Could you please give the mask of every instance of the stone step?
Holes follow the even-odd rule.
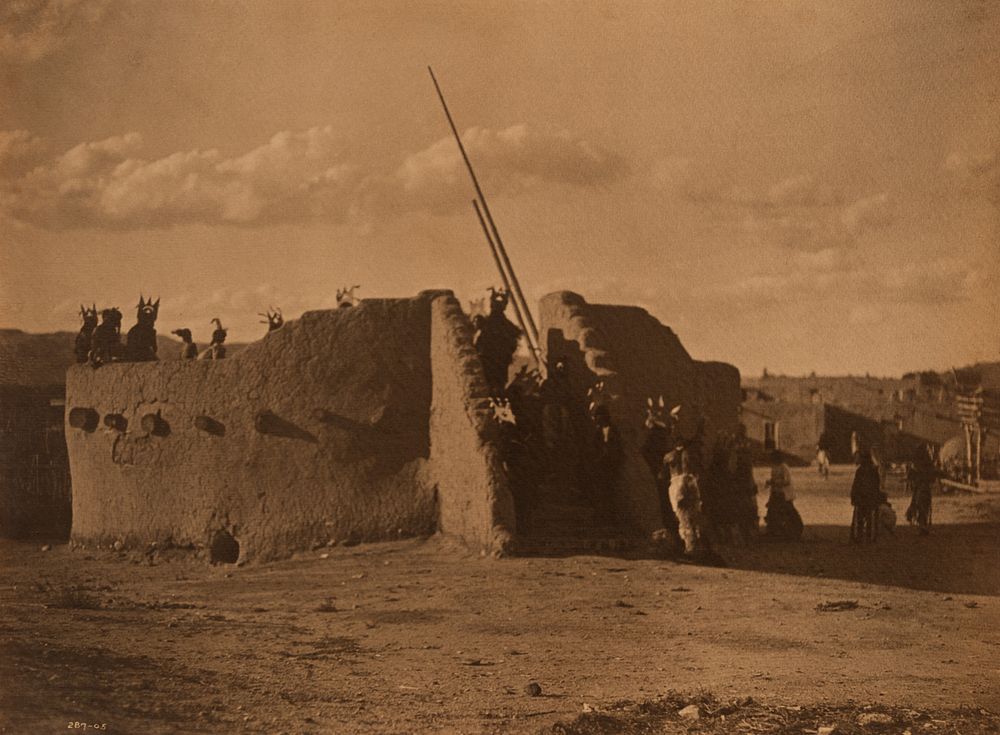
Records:
[[[574,483],[562,480],[542,480],[536,488],[536,502],[540,504],[579,504],[584,502],[582,492]]]
[[[534,524],[546,524],[563,525],[573,527],[592,524],[594,519],[594,511],[591,506],[584,504],[543,502],[532,510],[531,515]]]
[[[544,556],[578,554],[611,554],[635,552],[645,549],[646,545],[642,539],[619,536],[544,536],[533,534],[518,539],[515,544],[514,553],[521,556]]]

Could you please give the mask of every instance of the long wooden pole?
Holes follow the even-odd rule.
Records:
[[[516,304],[519,300],[524,317],[525,334],[533,351],[540,352],[538,331],[514,271],[482,190],[448,107],[439,84],[430,65],[428,70],[469,174],[490,230],[497,254],[502,265],[501,271],[511,286],[510,292]]]
[[[523,306],[528,324],[531,341],[535,349],[540,349],[539,334],[516,275],[509,260],[501,238],[485,199],[481,199],[483,211],[497,245],[499,253],[510,274],[512,282]]]
[[[967,469],[965,474],[966,480],[969,484],[972,484],[973,469],[972,428],[968,422],[962,424],[966,441],[966,467]]]
[[[978,485],[981,479],[981,471],[982,465],[981,461],[982,443],[982,424],[978,419],[975,427],[976,433],[976,450],[975,473],[975,484]]]
[[[500,272],[505,287],[508,293],[512,293],[511,285],[507,275],[502,266],[496,246],[490,233],[477,200],[473,200],[472,203],[497,267]],[[516,298],[513,303],[518,322],[527,337],[528,332],[523,314]],[[536,365],[540,371],[543,367],[540,352],[529,338],[529,347]]]

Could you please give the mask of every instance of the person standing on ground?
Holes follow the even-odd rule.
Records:
[[[930,527],[932,488],[933,482],[939,475],[933,461],[933,448],[929,445],[921,445],[915,451],[913,461],[907,472],[912,495],[910,505],[906,512],[906,518],[911,523],[916,523],[921,535],[928,535]]]
[[[690,472],[687,455],[682,449],[678,448],[668,453],[664,459],[670,473],[669,497],[674,513],[678,520],[678,532],[684,547],[684,555],[690,557],[695,556],[703,550],[704,532],[702,525],[702,506],[697,479]]]
[[[779,451],[775,450],[771,456],[771,476],[766,485],[769,490],[765,520],[766,532],[769,537],[780,540],[797,540],[801,537],[804,525],[798,512],[794,505],[795,494],[792,485],[791,475],[787,464],[783,462]]]
[[[859,446],[858,457],[858,464],[851,490],[851,501],[853,508],[851,535],[851,542],[872,541],[877,540],[877,512],[881,497],[880,476],[869,449]]]
[[[823,431],[820,435],[817,444],[817,465],[819,474],[825,479],[828,479],[830,466],[830,444],[827,432]]]
[[[759,511],[757,503],[757,487],[753,475],[753,465],[752,448],[746,434],[746,426],[740,422],[731,448],[730,467],[730,475],[736,497],[737,509],[737,525],[744,543],[748,543],[757,535],[759,527]]]
[[[593,411],[592,418],[595,425],[592,448],[593,473],[590,479],[591,500],[595,511],[595,519],[598,524],[612,523],[614,512],[614,489],[624,458],[624,454],[618,429],[612,423],[610,411],[606,405],[597,405]]]

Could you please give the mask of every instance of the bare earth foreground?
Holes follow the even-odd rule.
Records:
[[[210,566],[199,559],[55,547],[44,553],[38,544],[3,542],[0,550],[0,732],[55,733],[82,723],[113,733],[203,732],[340,733],[487,732],[811,732],[836,725],[839,732],[1000,732],[1000,693],[1000,496],[937,496],[932,536],[922,537],[905,524],[871,548],[847,545],[849,467],[838,467],[825,483],[810,469],[796,470],[797,504],[807,525],[804,542],[723,548],[730,568],[704,568],[665,561],[589,556],[495,560],[475,557],[438,539],[317,550],[288,561],[256,566]],[[677,711],[692,702],[699,707],[700,720],[681,719]],[[823,612],[818,605],[855,600],[856,608]],[[896,494],[893,502],[901,518],[907,502]],[[530,681],[542,687],[539,697],[525,692]]]

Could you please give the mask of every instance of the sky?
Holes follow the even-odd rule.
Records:
[[[257,313],[279,306],[287,318],[334,305],[337,288],[359,284],[359,297],[407,296],[430,288],[451,288],[467,303],[500,282],[471,205],[473,193],[426,69],[434,67],[529,301],[565,288],[598,303],[639,304],[675,331],[694,358],[729,361],[745,372],[891,375],[1000,359],[1000,98],[1000,4],[986,1],[686,2],[387,2],[184,0],[7,0],[0,16],[0,326],[39,332],[77,329],[80,303],[122,307],[129,327],[139,294],[161,298],[159,332],[185,327],[206,343],[214,316],[224,321],[231,341],[253,341],[267,330]]]

